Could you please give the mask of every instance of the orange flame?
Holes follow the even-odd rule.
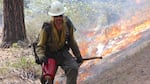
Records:
[[[113,26],[109,29],[108,29],[106,34],[108,39],[112,39],[119,36],[121,33],[121,28],[117,26]]]
[[[85,73],[80,74],[80,78],[79,79],[83,81],[84,80],[86,80],[88,76],[89,76],[93,74],[87,72]]]
[[[86,56],[88,52],[88,42],[86,41],[79,43],[81,55],[84,56]]]
[[[140,33],[141,32],[142,32],[150,28],[150,21],[146,21],[142,23],[137,25],[138,24],[129,27],[127,26],[126,25],[124,30],[123,28],[123,32],[121,28],[122,27],[117,26],[113,26],[107,30],[106,29],[106,33],[102,35],[96,35],[92,42],[88,42],[84,41],[85,42],[80,43],[80,46],[83,46],[79,49],[81,49],[81,52],[83,56],[88,55],[86,54],[90,51],[88,51],[89,45],[93,45],[93,44],[95,45],[99,43],[101,43],[105,44],[110,40],[112,39],[120,36],[124,33],[128,33],[126,37],[124,37],[122,41],[118,42],[117,45],[112,46],[112,48],[107,49],[103,51],[102,56],[105,56],[113,52],[123,49],[127,47],[131,44],[136,41],[142,37]],[[93,48],[91,52],[92,52],[91,55],[91,56],[95,56],[96,54],[97,48]],[[135,16],[134,19],[132,17],[132,21],[133,20],[136,20]],[[124,32],[125,31],[127,32]]]

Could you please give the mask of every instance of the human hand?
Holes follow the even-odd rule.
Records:
[[[38,64],[42,64],[42,63],[39,59],[35,59],[35,62]]]
[[[77,58],[76,62],[80,64],[82,64],[83,63],[83,59],[81,58]]]
[[[37,59],[36,57],[35,62],[38,64],[47,63],[47,59],[46,59],[43,57]]]

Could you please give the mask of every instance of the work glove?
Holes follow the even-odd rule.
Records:
[[[43,57],[40,58],[36,59],[35,58],[35,62],[38,64],[47,63],[47,59]]]
[[[80,64],[84,63],[83,62],[83,60],[80,56],[80,58],[77,58],[76,62]]]
[[[42,64],[40,60],[39,59],[35,59],[35,62],[38,64]]]

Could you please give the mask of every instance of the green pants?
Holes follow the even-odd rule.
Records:
[[[63,52],[62,54],[64,58],[64,62],[63,60],[61,65],[60,63],[61,68],[65,71],[65,72],[67,79],[66,84],[77,84],[78,68],[78,65],[74,58],[73,58],[69,52]]]

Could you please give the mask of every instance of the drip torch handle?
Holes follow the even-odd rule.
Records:
[[[83,61],[91,60],[96,59],[103,59],[103,57],[91,57],[89,58],[83,58]]]

